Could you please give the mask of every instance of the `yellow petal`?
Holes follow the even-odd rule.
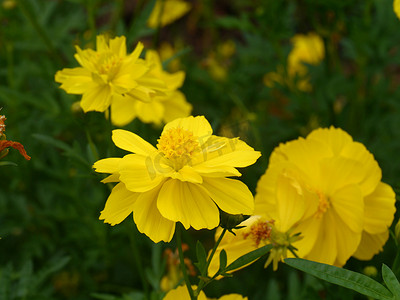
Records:
[[[92,79],[90,71],[80,67],[76,68],[65,68],[55,74],[55,81],[61,84],[60,88],[64,89],[67,93],[72,94],[83,94],[90,86]]]
[[[330,157],[332,158],[323,159],[320,163],[320,177],[316,186],[320,186],[322,192],[329,196],[333,195],[336,191],[348,185],[358,185],[362,182],[365,177],[366,171],[361,163],[355,160],[342,157]]]
[[[173,121],[166,124],[161,135],[168,130],[174,128],[182,128],[186,130],[191,131],[193,135],[197,137],[200,145],[206,142],[212,134],[212,130],[211,126],[204,116],[199,116],[195,117],[191,116],[189,117],[176,119]]]
[[[98,161],[93,164],[93,168],[94,168],[96,172],[103,173],[116,173],[118,170],[118,166],[121,160],[121,158],[105,158],[107,159],[102,159]]]
[[[120,148],[140,155],[147,156],[152,154],[158,150],[149,143],[137,135],[127,130],[117,129],[118,130],[113,130],[112,134],[112,138],[115,145]]]
[[[366,148],[363,144],[356,142],[347,145],[343,148],[342,153],[343,156],[349,158],[354,159],[361,163],[365,171],[365,175],[363,179],[359,184],[362,189],[364,195],[367,195],[373,192],[380,181],[382,176],[382,172],[377,162],[374,157]]]
[[[167,293],[163,299],[164,300],[190,300],[190,295],[188,290],[186,286],[185,285],[181,285],[175,289],[171,290]],[[207,298],[204,292],[202,291],[199,292],[198,299],[201,300],[207,300]],[[196,286],[192,286],[192,289],[196,289]]]
[[[86,90],[83,95],[81,102],[81,106],[84,112],[91,111],[97,111],[102,112],[106,110],[109,106],[111,102],[111,93],[109,85],[97,85],[96,87]]]
[[[400,20],[400,0],[394,0],[393,4],[393,8],[396,15]]]
[[[192,167],[188,166],[184,166],[183,168],[178,171],[175,171],[168,174],[168,177],[170,177],[174,179],[178,179],[182,181],[186,181],[194,183],[203,183],[203,179]]]
[[[336,234],[336,238],[337,244],[336,243],[337,251],[337,256],[334,264],[339,267],[343,266],[356,250],[359,245],[360,241],[361,241],[362,233],[355,233],[351,229],[348,223],[335,212],[333,210],[332,213],[328,212],[328,216],[332,216],[330,222],[330,226],[333,226]]]
[[[219,210],[207,193],[202,187],[198,185],[174,179],[171,179],[165,182],[159,194],[157,202],[157,206],[161,214],[166,218],[172,221],[181,222],[187,230],[191,226],[197,230],[204,228],[212,229],[218,226],[219,222]]]
[[[211,168],[221,166],[244,167],[251,165],[261,156],[260,152],[256,151],[245,143],[237,138],[235,139],[224,138],[224,137],[211,136],[208,140],[202,147],[202,152],[196,155],[193,159],[193,164]]]
[[[229,166],[212,166],[214,167],[203,165],[205,164],[199,164],[201,165],[196,165],[192,167],[197,173],[203,176],[210,177],[220,177],[237,176],[241,176],[241,174],[238,170],[233,167]]]
[[[329,264],[334,264],[337,256],[337,244],[335,220],[330,213],[325,213],[321,221],[319,228],[318,236],[315,240],[315,242],[311,250],[304,258],[318,262]],[[301,250],[300,245],[302,241],[298,241],[300,242],[295,245]],[[306,232],[302,232],[302,235],[306,238],[308,233]]]
[[[113,124],[120,127],[124,126],[130,123],[137,115],[135,108],[135,102],[138,100],[135,100],[131,97],[124,96],[118,95],[114,95],[113,100],[111,104],[111,119]]]
[[[109,47],[111,51],[112,52],[116,54],[120,57],[125,57],[126,55],[126,40],[125,36],[120,36],[122,37],[115,37],[115,38],[110,40],[109,43]]]
[[[245,184],[237,180],[225,178],[210,178],[204,177],[202,186],[206,189],[208,193],[221,210],[230,214],[240,214],[251,215],[254,210],[254,202],[253,195]]]
[[[295,165],[304,173],[308,176],[310,182],[307,182],[313,186],[317,186],[320,169],[320,161],[324,158],[333,156],[332,150],[322,143],[316,140],[299,138],[298,140],[291,141],[284,144],[280,144],[272,153],[270,157],[270,164],[271,166],[277,163],[288,161]]]
[[[364,199],[361,191],[359,187],[355,185],[348,185],[338,190],[331,196],[330,201],[332,207],[327,209],[334,209],[339,217],[342,219],[353,232],[357,233],[361,233],[363,229],[364,223]]]
[[[164,107],[162,103],[156,101],[148,102],[136,101],[135,105],[135,109],[138,117],[141,121],[145,123],[149,123],[160,124],[162,120],[162,118],[164,114]]]
[[[170,242],[174,234],[175,228],[175,222],[169,220],[163,217],[160,213],[157,208],[157,198],[162,185],[159,185],[157,188],[141,194],[137,199],[134,206],[134,220],[136,224],[139,231],[147,235],[153,242],[157,243],[160,241]]]
[[[164,176],[158,174],[150,167],[148,167],[149,162],[144,156],[136,154],[130,154],[123,157],[119,165],[120,181],[124,183],[127,189],[134,192],[145,192],[150,190],[156,187],[164,180]]]
[[[288,171],[286,171],[281,173],[277,180],[276,193],[277,214],[278,218],[277,229],[282,232],[287,232],[297,222],[302,218],[305,212],[305,208],[304,195],[303,189],[301,185],[294,174]]]
[[[189,116],[192,110],[192,105],[186,101],[186,97],[185,96],[182,92],[178,91],[174,91],[171,95],[167,96],[165,100],[161,103],[164,105],[164,110],[163,121],[167,123],[172,121],[176,119],[176,118],[180,118]]]
[[[333,153],[337,155],[341,154],[343,148],[354,142],[351,136],[340,128],[335,128],[332,126],[329,128],[320,128],[313,131],[307,136],[307,140],[311,139],[316,140],[332,149]]]
[[[119,179],[119,173],[114,173],[116,174],[113,174],[107,177],[100,181],[103,183],[117,182],[121,181]]]
[[[158,0],[156,3],[148,19],[147,23],[150,28],[156,28],[160,25],[162,27],[169,24],[173,22],[181,17],[189,11],[191,7],[190,3],[180,0],[174,0],[162,1]]]
[[[109,48],[107,44],[105,35],[97,35],[96,38],[96,50],[99,52],[104,51],[108,51],[109,49]]]
[[[298,250],[297,252],[298,256],[302,258],[307,257],[319,237],[319,232],[322,222],[322,218],[315,218],[313,217],[301,222],[297,225],[293,231],[293,233],[301,232],[302,239],[296,241],[294,245]]]
[[[365,210],[364,221],[364,230],[371,234],[377,234],[386,231],[390,226],[394,218],[394,214],[396,210],[395,204],[396,196],[392,188],[387,184],[380,182],[377,187],[373,193],[364,198],[365,204],[364,212]]]
[[[99,219],[109,224],[114,225],[121,223],[133,210],[134,205],[137,199],[140,194],[128,191],[123,183],[118,183],[113,189],[110,195],[107,200],[104,210],[102,211]]]
[[[378,234],[370,234],[366,232],[363,232],[361,241],[356,251],[353,255],[356,258],[360,260],[368,260],[372,259],[373,256],[377,254],[381,251],[383,250],[383,246],[386,242],[388,239],[389,235],[389,231],[387,230],[383,232]]]

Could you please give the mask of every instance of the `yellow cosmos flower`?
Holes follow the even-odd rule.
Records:
[[[113,124],[119,126],[123,126],[129,123],[137,116],[142,122],[159,124],[163,122],[167,123],[177,118],[189,116],[193,107],[187,101],[183,93],[177,90],[182,86],[185,77],[185,73],[181,71],[171,74],[163,70],[161,60],[157,52],[153,50],[147,50],[145,58],[146,64],[151,67],[148,75],[165,83],[166,88],[163,94],[154,94],[151,98],[151,102],[135,101],[121,97],[115,100],[111,111]]]
[[[129,104],[138,100],[147,102],[151,101],[151,96],[159,93],[163,93],[166,89],[165,83],[149,74],[151,68],[139,57],[143,49],[143,45],[139,43],[131,54],[127,54],[125,36],[117,37],[108,41],[104,35],[98,35],[96,42],[96,51],[89,49],[82,50],[76,45],[77,54],[75,54],[75,58],[81,66],[76,68],[65,68],[55,74],[55,81],[61,84],[60,88],[71,94],[82,94],[81,105],[84,112],[91,111],[98,111],[103,112],[111,105],[123,101],[128,105],[124,108],[130,110]]]
[[[301,34],[295,35],[291,40],[293,47],[287,59],[287,73],[290,79],[285,79],[283,68],[278,69],[278,72],[271,72],[265,75],[263,80],[266,86],[272,87],[275,82],[282,84],[285,83],[291,86],[293,78],[298,77],[297,88],[302,91],[308,91],[312,89],[308,78],[308,72],[306,64],[317,65],[324,59],[325,53],[324,43],[321,37],[314,33],[309,33],[305,35]]]
[[[213,229],[219,225],[219,209],[230,214],[251,214],[253,210],[253,197],[246,185],[237,180],[226,178],[232,176],[241,176],[240,172],[236,168],[252,165],[261,154],[237,138],[231,139],[212,135],[212,128],[206,119],[202,116],[194,117],[190,117],[177,119],[165,125],[156,148],[135,134],[124,130],[113,130],[113,142],[120,148],[132,152],[122,158],[109,158],[98,161],[93,165],[97,172],[106,173],[112,173],[102,182],[119,182],[113,189],[99,218],[112,225],[120,223],[132,212],[139,231],[146,234],[155,242],[164,241],[169,242],[173,237],[176,222],[181,222],[186,229],[192,226],[195,230],[204,228]]]
[[[166,300],[190,300],[191,298],[186,286],[180,286],[175,289],[170,291],[169,291],[163,299]],[[230,295],[225,295],[217,299],[220,300],[245,300],[249,299],[238,294],[228,294]],[[207,298],[204,292],[200,291],[198,298],[200,300],[207,300],[207,299],[211,300],[211,298]],[[193,286],[194,290],[197,286]]]
[[[393,4],[393,8],[396,15],[400,20],[400,0],[394,0]]]
[[[263,216],[269,219],[276,219],[285,210],[289,210],[299,220],[293,224],[289,224],[293,233],[300,232],[303,238],[295,243],[299,256],[311,260],[339,266],[343,266],[351,256],[367,260],[380,251],[388,237],[388,229],[393,220],[395,209],[395,195],[391,187],[381,181],[381,169],[371,153],[367,150],[363,144],[356,142],[343,130],[331,127],[312,131],[305,139],[301,138],[282,144],[272,152],[268,169],[258,182],[255,200],[255,214]],[[291,185],[297,189],[300,198],[299,205],[277,205],[279,200],[291,203],[286,197],[290,195],[279,195],[280,191],[277,187],[282,174],[289,174]]]
[[[180,18],[188,12],[191,8],[191,4],[185,1],[179,0],[157,0],[152,12],[148,20],[147,25],[151,28],[163,27],[171,23]]]

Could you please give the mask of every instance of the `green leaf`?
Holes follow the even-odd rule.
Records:
[[[382,267],[382,276],[384,281],[386,285],[393,294],[396,300],[400,300],[400,284],[397,278],[390,268],[387,265],[383,264]]]
[[[204,247],[200,241],[197,241],[196,247],[197,263],[195,263],[195,264],[200,271],[201,275],[206,276],[206,270],[205,270],[207,262],[207,255]]]
[[[381,300],[386,300],[393,299],[393,295],[382,285],[367,276],[341,268],[329,265],[296,258],[289,258],[284,260],[286,264],[316,277],[334,284],[348,288],[370,297]]]
[[[242,267],[256,260],[270,251],[273,247],[273,246],[269,244],[248,253],[240,257],[233,262],[229,265],[222,271],[227,272],[228,272]]]
[[[227,255],[225,250],[223,248],[220,253],[219,259],[220,257],[220,263],[219,261],[220,265],[219,270],[221,270],[221,271],[225,269],[227,264]]]

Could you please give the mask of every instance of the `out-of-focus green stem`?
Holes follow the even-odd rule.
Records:
[[[177,246],[179,254],[180,263],[181,269],[184,279],[186,285],[191,299],[194,300],[198,299],[197,298],[197,295],[195,295],[193,290],[187,273],[186,266],[184,262],[184,258],[183,253],[182,246],[181,231],[181,227],[179,223],[176,229],[177,242]]]
[[[158,16],[157,17],[157,26],[156,31],[153,38],[153,47],[154,49],[158,48],[160,34],[161,28],[161,22],[162,16],[164,12],[165,2],[165,0],[162,0],[161,4],[161,8]]]
[[[111,22],[111,27],[114,32],[115,32],[117,28],[118,22],[121,18],[121,17],[123,10],[124,4],[124,0],[116,0],[114,6],[115,4],[115,9],[114,7],[112,18],[110,24]]]
[[[392,268],[393,273],[395,274],[397,278],[400,278],[400,250],[398,247],[397,252]]]

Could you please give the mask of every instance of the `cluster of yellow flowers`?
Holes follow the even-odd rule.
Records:
[[[192,107],[186,100],[185,96],[177,89],[182,86],[185,75],[183,71],[170,74],[163,70],[158,53],[153,50],[147,50],[144,60],[140,58],[144,46],[139,42],[132,53],[127,54],[126,41],[125,36],[108,39],[103,35],[98,35],[96,42],[96,51],[89,49],[83,50],[76,46],[77,53],[75,57],[81,67],[66,68],[56,73],[55,78],[56,82],[62,83],[60,87],[70,94],[82,94],[81,105],[84,112],[93,111],[103,112],[110,108],[112,124],[119,126],[123,126],[129,123],[136,117],[147,123],[156,123],[167,122],[179,117],[189,116]]]

